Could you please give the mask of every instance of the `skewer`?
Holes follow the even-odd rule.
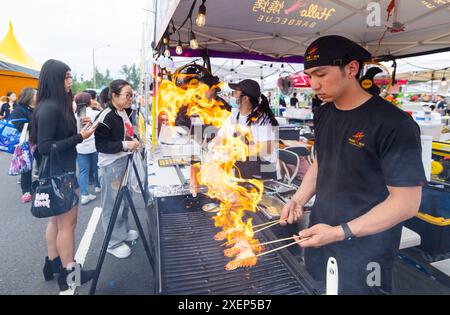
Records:
[[[280,250],[291,246],[297,244],[304,242],[311,239],[311,237],[307,238],[304,238],[298,241],[298,242],[296,241],[291,243],[274,249],[266,252],[264,252],[260,254],[256,255],[256,257],[260,257],[264,255],[272,253]]]
[[[253,226],[253,228],[258,228],[263,227],[267,225],[269,225],[276,222],[280,223],[286,221],[287,221],[287,219],[281,220],[278,219],[273,221],[268,222]]]
[[[285,221],[288,219],[281,221],[280,220],[276,220],[271,222],[268,222],[262,225],[254,226],[255,227],[260,227],[264,225],[266,225],[266,226],[259,229],[253,232],[255,234],[264,230],[272,227],[280,223],[281,222]],[[220,246],[226,246],[231,245],[230,242],[229,243],[228,241],[224,243]]]
[[[255,234],[264,230],[272,227],[276,225],[280,224],[280,220],[276,220],[278,221],[273,222],[270,224],[269,224],[266,226],[255,231],[254,230],[254,234]]]
[[[257,264],[258,258],[264,255],[269,254],[274,252],[302,242],[309,240],[311,238],[305,238],[298,241],[289,244],[284,246],[279,247],[270,251],[265,252],[260,254],[237,260],[233,260],[228,263],[225,267],[226,270],[234,270],[240,267],[251,267]]]
[[[262,246],[272,244],[279,242],[290,240],[294,239],[294,237],[290,237],[288,238],[280,239],[267,242],[258,244],[260,246]]]

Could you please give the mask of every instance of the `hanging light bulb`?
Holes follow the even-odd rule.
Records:
[[[195,49],[194,50],[198,48],[199,47],[198,42],[193,31],[191,31],[190,34],[190,45],[191,49]]]
[[[203,2],[199,8],[198,14],[196,20],[196,22],[197,26],[201,27],[205,26],[206,20],[206,11],[205,0],[203,0]]]
[[[164,45],[168,45],[170,42],[170,38],[167,32],[166,32],[163,37],[163,43]]]
[[[170,57],[171,55],[169,46],[167,46],[164,52],[164,56],[166,57]]]
[[[177,55],[181,55],[183,54],[183,50],[181,40],[180,41],[179,39],[178,44],[176,48],[176,53]]]

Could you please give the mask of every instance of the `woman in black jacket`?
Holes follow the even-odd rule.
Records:
[[[78,135],[76,120],[72,108],[71,86],[72,82],[71,69],[64,63],[54,60],[49,60],[43,66],[40,74],[37,101],[37,107],[33,117],[31,137],[30,142],[38,144],[38,150],[43,157],[48,156],[54,151],[56,158],[51,160],[53,175],[72,173],[75,186],[78,184],[75,177],[77,152],[76,145],[88,138],[95,132],[95,128],[90,129],[84,128]],[[77,219],[78,205],[69,211],[59,216],[50,218],[46,231],[46,237],[48,252],[43,270],[45,281],[52,280],[54,273],[60,273],[58,280],[59,286],[62,292],[68,289],[67,276],[75,270],[80,270],[81,266],[76,264],[74,258],[75,252],[74,243],[75,230]],[[81,278],[78,283],[85,283],[93,277],[95,271],[81,271]],[[79,189],[76,190],[79,196]]]
[[[16,101],[17,97],[15,93],[13,92],[8,92],[7,95],[7,99],[8,101],[1,106],[0,111],[0,119],[9,120],[11,112],[15,109],[17,105]]]
[[[35,88],[27,87],[22,90],[22,91],[19,97],[18,104],[11,114],[11,121],[14,125],[18,131],[22,133],[24,127],[28,122],[28,131],[31,130],[31,123],[32,117],[36,103],[37,92]],[[30,202],[32,198],[31,193],[32,175],[32,171],[21,174],[22,202],[26,203]],[[38,166],[40,165],[40,157],[38,152],[33,153]]]
[[[112,214],[115,201],[120,185],[120,181],[126,169],[128,157],[134,151],[139,150],[140,146],[139,142],[134,138],[134,129],[131,123],[131,106],[133,95],[133,91],[131,86],[128,82],[121,80],[115,80],[110,85],[109,97],[110,101],[108,105],[97,117],[98,127],[95,134],[95,141],[97,150],[99,153],[99,162],[102,192],[102,222],[104,230],[106,233]],[[118,258],[128,258],[131,254],[131,248],[125,243],[134,241],[138,238],[138,234],[135,230],[131,230],[128,223],[128,219],[129,207],[122,204],[117,217],[108,247],[107,252]]]

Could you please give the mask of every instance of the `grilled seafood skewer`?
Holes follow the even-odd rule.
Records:
[[[311,238],[303,238],[305,239],[301,239],[298,243],[297,241],[274,249],[260,254],[256,255],[250,250],[247,250],[238,255],[235,259],[229,262],[225,267],[225,269],[229,271],[234,270],[241,267],[250,267],[255,266],[257,262],[259,257],[272,253],[299,243],[309,240]]]

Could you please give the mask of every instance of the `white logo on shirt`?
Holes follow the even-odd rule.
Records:
[[[40,194],[36,194],[34,205],[34,207],[45,207],[50,209],[50,198],[49,194],[42,193]]]

